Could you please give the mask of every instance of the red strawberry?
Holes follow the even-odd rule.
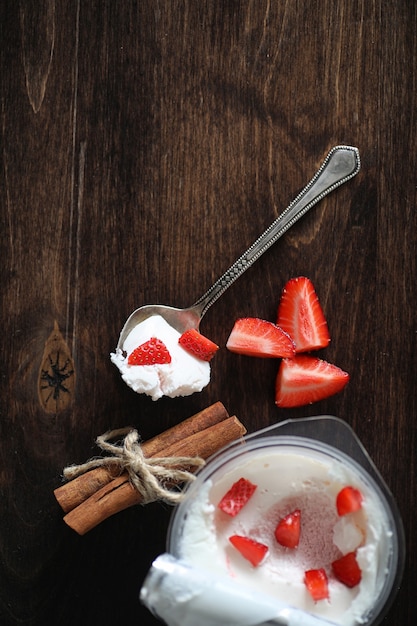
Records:
[[[326,347],[330,341],[330,336],[326,320],[312,282],[307,277],[298,277],[289,280],[283,289],[278,309],[277,324],[294,340],[297,353]]]
[[[338,515],[341,516],[358,511],[362,506],[363,497],[361,492],[357,489],[351,486],[346,486],[339,492],[336,498],[336,504]]]
[[[232,485],[232,486],[219,502],[218,507],[225,513],[232,517],[236,516],[239,512],[246,504],[253,494],[257,487],[257,485],[242,477]]]
[[[347,586],[351,588],[359,584],[362,576],[361,570],[357,561],[355,552],[350,552],[333,562],[332,565],[333,573],[338,580]]]
[[[237,535],[233,535],[228,538],[230,542],[240,553],[246,559],[255,567],[259,565],[265,558],[268,552],[268,546],[248,537]]]
[[[180,345],[194,356],[205,361],[210,361],[213,357],[219,348],[220,347],[206,337],[201,334],[195,329],[189,329],[182,334],[179,339]]]
[[[328,397],[342,390],[349,381],[349,374],[332,364],[312,356],[299,355],[291,359],[282,359],[276,380],[275,397],[275,403],[280,407],[293,407],[306,405]]]
[[[301,517],[301,512],[297,509],[280,520],[275,530],[275,535],[276,539],[282,546],[290,548],[295,548],[298,546],[300,537]]]
[[[143,365],[166,364],[171,362],[171,356],[165,344],[160,340],[154,337],[153,336],[150,340],[142,344],[132,351],[128,358],[128,365]]]
[[[304,581],[308,591],[315,602],[325,599],[329,599],[328,579],[325,570],[322,568],[318,569],[314,569],[306,571],[305,574]]]
[[[241,318],[236,321],[225,346],[231,351],[253,357],[275,358],[290,357],[295,354],[295,348],[294,343],[290,337],[278,326],[271,322],[256,318]]]

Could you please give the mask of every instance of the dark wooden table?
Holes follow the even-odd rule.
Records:
[[[138,591],[153,559],[163,551],[171,509],[158,503],[126,509],[81,538],[64,524],[52,491],[61,483],[62,468],[98,453],[93,440],[108,429],[134,424],[145,440],[220,399],[252,431],[288,418],[324,414],[338,415],[352,425],[391,488],[404,518],[408,555],[402,587],[384,623],[391,626],[412,625],[417,617],[416,570],[416,382],[417,294],[416,249],[417,122],[416,107],[417,74],[416,3],[411,0],[226,1],[114,1],[4,0],[0,6],[1,60],[1,207],[0,574],[0,623],[5,626],[57,624],[64,626],[157,624],[138,600]],[[358,146],[363,161],[360,174],[313,209],[222,296],[204,318],[202,331],[223,347],[236,317],[251,315],[274,320],[281,288],[290,277],[306,274],[315,283],[333,336],[324,356],[350,373],[351,382],[344,392],[323,402],[290,411],[274,406],[275,361],[239,357],[222,348],[213,362],[212,382],[200,395],[154,402],[127,389],[109,359],[126,316],[141,303],[163,303],[184,307],[194,302],[289,203],[311,177],[330,148],[338,143]],[[40,373],[47,371],[58,400],[41,390]]]

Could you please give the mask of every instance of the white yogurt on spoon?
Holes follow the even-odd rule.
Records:
[[[111,354],[111,361],[119,368],[123,381],[136,392],[145,394],[156,400],[163,396],[167,396],[173,398],[179,396],[187,396],[200,391],[210,382],[210,363],[197,358],[185,350],[178,342],[181,334],[171,326],[160,315],[153,315],[137,325],[132,329],[124,341],[122,348]],[[153,337],[160,339],[166,346],[171,356],[171,363],[147,365],[129,365],[128,360],[129,356],[137,347],[151,339]]]

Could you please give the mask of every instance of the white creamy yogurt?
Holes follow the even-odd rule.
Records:
[[[124,342],[122,350],[118,350],[110,355],[111,360],[118,368],[124,381],[136,392],[151,396],[154,401],[165,395],[172,398],[179,396],[187,396],[200,391],[210,382],[210,364],[193,356],[178,343],[180,333],[172,327],[160,315],[155,315],[148,318],[136,326],[129,334]],[[171,363],[150,365],[128,365],[128,356],[140,345],[148,341],[152,336],[161,340],[166,346],[172,358]]]
[[[385,509],[373,488],[345,463],[330,459],[316,451],[292,446],[269,447],[249,452],[233,463],[222,466],[192,492],[181,520],[170,539],[170,548],[179,559],[214,575],[229,576],[235,581],[297,608],[344,626],[363,623],[363,617],[374,604],[384,584],[391,550],[391,530]],[[231,486],[242,476],[258,486],[253,496],[235,517],[230,517],[218,508],[218,503]],[[279,519],[295,509],[300,509],[302,518],[300,543],[296,549],[284,548],[275,541],[274,530]],[[362,580],[355,588],[349,588],[335,579],[331,569],[331,562],[356,549],[357,559],[362,570]],[[269,546],[269,556],[255,568],[229,543],[229,537],[234,534],[248,536]],[[359,488],[364,497],[362,510],[344,517],[338,517],[335,503],[337,494],[346,484]],[[304,572],[309,569],[325,568],[329,581],[329,599],[314,602],[304,585]]]

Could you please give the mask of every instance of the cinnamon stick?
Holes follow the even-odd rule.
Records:
[[[165,453],[171,446],[183,441],[192,435],[218,423],[229,417],[227,410],[221,402],[217,402],[142,444],[142,449],[145,456],[149,458],[159,456],[163,450],[163,456],[177,456],[177,454]],[[101,466],[85,473],[55,489],[54,494],[63,511],[67,513],[75,508],[119,475],[119,471],[113,467]]]
[[[141,504],[141,497],[138,491],[131,485],[127,473],[123,474],[103,487],[78,506],[70,511],[64,518],[65,523],[82,536],[103,521],[118,512],[137,504]],[[240,438],[246,433],[246,429],[237,417],[233,416],[191,435],[183,440],[172,444],[163,449],[163,456],[197,456],[206,459],[224,446]]]

